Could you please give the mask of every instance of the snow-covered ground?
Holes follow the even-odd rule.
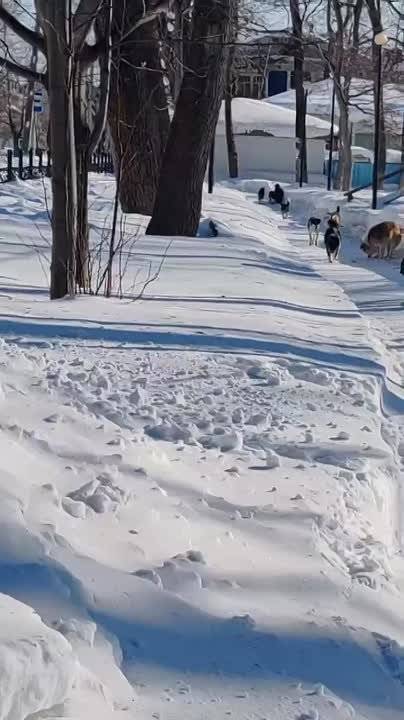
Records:
[[[300,201],[289,191],[297,214],[287,222],[248,192],[219,186],[205,201],[205,213],[219,224],[220,237],[166,240],[141,236],[142,218],[128,218],[128,234],[138,239],[129,257],[124,300],[89,297],[50,303],[47,298],[46,277],[49,231],[40,182],[5,186],[0,197],[0,246],[2,261],[0,284],[0,550],[0,718],[108,718],[296,720],[400,720],[404,712],[403,508],[404,346],[402,283],[397,261],[383,263],[360,257],[355,228],[346,234],[342,263],[328,266],[323,248],[309,249],[302,220],[313,197]],[[95,237],[109,222],[113,190],[110,181],[98,178],[92,182],[90,215]],[[164,266],[141,300],[133,300],[140,286],[165,255]]]

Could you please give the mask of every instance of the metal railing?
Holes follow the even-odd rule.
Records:
[[[348,202],[351,202],[355,194],[361,191],[372,187],[373,181],[364,185],[351,189],[343,194],[346,196]],[[391,178],[404,173],[404,165],[398,169],[383,176],[382,180],[384,181]]]
[[[45,177],[51,177],[52,173],[51,153],[39,150],[34,154],[33,150],[29,151],[28,155],[24,155],[21,149],[17,154],[11,150],[7,150],[5,167],[0,165],[0,183],[14,182],[17,178],[21,180],[30,180]],[[89,168],[91,172],[100,173],[113,173],[113,162],[111,154],[102,152],[97,152],[92,156]]]

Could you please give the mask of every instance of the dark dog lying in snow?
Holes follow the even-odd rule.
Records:
[[[285,193],[284,191],[278,183],[276,183],[273,191],[270,191],[268,196],[270,204],[271,203],[282,205],[285,201],[286,203]]]
[[[213,220],[210,220],[209,223],[209,228],[212,234],[211,236],[213,237],[217,237],[218,235],[218,230],[216,224]]]

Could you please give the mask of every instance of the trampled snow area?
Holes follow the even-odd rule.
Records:
[[[301,201],[290,191],[297,215],[287,222],[266,205],[259,206],[250,184],[245,191],[220,186],[205,201],[205,214],[218,224],[219,237],[208,238],[204,221],[199,239],[142,237],[142,218],[127,218],[127,235],[138,238],[128,259],[124,300],[89,297],[49,303],[45,283],[49,231],[40,182],[2,186],[0,244],[2,263],[0,283],[0,594],[0,719],[36,718],[108,718],[296,720],[400,720],[404,712],[404,622],[402,546],[404,427],[402,283],[397,260],[389,264],[360,257],[355,227],[347,235],[342,262],[328,266],[323,248],[308,248],[305,229],[300,223],[312,198]],[[92,181],[90,214],[95,238],[109,222],[113,191],[110,180]],[[139,301],[132,298],[163,258],[161,273]]]

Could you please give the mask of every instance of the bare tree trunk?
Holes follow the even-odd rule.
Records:
[[[352,168],[351,132],[351,125],[349,119],[349,114],[347,110],[347,106],[345,102],[341,102],[340,105],[339,134],[339,157],[340,189],[346,191],[350,189],[351,182]]]
[[[89,289],[89,237],[88,214],[88,163],[87,150],[82,148],[76,148],[76,155],[77,177],[77,232],[76,255],[76,287],[85,292]]]
[[[232,97],[226,92],[225,99],[225,123],[226,137],[228,161],[229,178],[238,178],[238,156],[236,142],[235,142],[232,118]]]
[[[330,37],[334,58],[334,80],[339,111],[339,176],[338,180],[339,188],[345,191],[350,189],[352,170],[352,128],[349,115],[350,103],[350,92],[353,69],[352,63],[357,55],[359,44],[359,27],[363,4],[363,0],[356,0],[356,4],[350,4],[342,5],[339,0],[331,0],[335,15],[337,29],[334,38]],[[353,51],[349,62],[344,64],[344,58],[346,53],[345,44],[346,33],[352,33],[352,47]],[[345,16],[342,14],[345,7]]]
[[[213,138],[211,145],[209,156],[208,173],[208,193],[211,194],[213,193],[214,183],[214,171],[215,149],[215,138]]]
[[[404,114],[403,112],[402,120],[402,124],[401,145],[401,164],[400,179],[399,184],[400,190],[404,190]]]
[[[41,20],[47,46],[50,117],[50,132],[52,159],[52,193],[53,197],[52,224],[53,239],[51,269],[51,298],[56,299],[75,294],[75,258],[77,206],[73,107],[72,64],[69,48],[70,44],[69,29],[69,13],[68,0],[40,0]]]
[[[130,3],[125,0],[116,0],[114,7],[112,43],[115,49],[113,57],[110,100],[108,118],[109,126],[113,143],[116,166],[122,168],[120,187],[120,201],[123,212],[151,214],[155,198],[161,163],[169,130],[169,115],[160,58],[159,33],[159,24],[157,19],[144,24],[133,31],[129,30],[142,15],[144,7],[140,0],[134,0]]]
[[[34,101],[35,83],[31,79],[28,84],[27,97],[24,110],[24,126],[22,140],[22,148],[24,153],[28,153],[29,146],[31,123],[33,120]],[[35,71],[37,67],[38,55],[38,47],[33,47],[31,51],[31,55],[29,67],[33,71]],[[39,23],[36,19],[35,31],[39,33]]]
[[[384,106],[383,83],[383,78],[378,89],[378,62],[383,63],[383,49],[377,46],[374,42],[372,46],[373,54],[374,86],[374,119],[375,117],[374,128],[376,133],[376,115],[378,111],[380,112],[378,165],[378,188],[382,190],[384,181],[383,179],[386,171],[386,140],[385,121]],[[379,106],[378,105],[378,91],[380,91]]]
[[[383,93],[383,80],[380,84],[380,131],[379,142],[378,165],[378,184],[379,188],[383,188],[383,178],[385,174],[386,160],[386,138]],[[375,123],[376,125],[376,114],[378,110],[377,106],[378,98],[378,90],[377,86],[378,80],[378,64],[381,63],[381,73],[383,69],[383,49],[372,42],[372,55],[374,75],[374,101]],[[372,28],[375,35],[382,30],[382,21],[380,0],[366,0],[369,18],[371,22]]]
[[[299,144],[299,151],[300,161],[298,165],[296,179],[298,182],[301,177],[302,182],[307,183],[307,162],[306,139],[306,131],[305,126],[306,122],[305,101],[304,76],[304,57],[303,36],[302,19],[300,13],[300,9],[298,0],[290,0],[290,9],[292,21],[292,28],[295,41],[294,52],[294,69],[295,83],[296,105],[296,115],[295,126],[296,138]]]
[[[225,97],[225,123],[226,139],[228,160],[229,178],[238,178],[238,157],[234,134],[232,118],[233,81],[233,69],[235,50],[235,45],[232,45],[229,50],[226,68]],[[237,32],[237,28],[235,28],[235,32],[233,34],[233,39],[235,39]]]
[[[225,68],[235,0],[223,0],[220,4],[212,0],[194,0],[192,42],[187,45],[185,55],[185,73],[174,115],[163,161],[158,190],[152,217],[147,230],[147,234],[168,235],[196,235],[199,225],[203,185],[209,152],[214,136],[221,102],[223,97]]]
[[[171,6],[174,17],[172,21],[174,28],[169,32],[167,27],[168,23],[164,23],[164,28],[163,51],[165,58],[170,86],[172,102],[174,106],[177,101],[181,87],[183,77],[184,65],[184,40],[189,40],[190,36],[190,28],[191,24],[190,20],[191,8],[189,0],[173,0]]]

